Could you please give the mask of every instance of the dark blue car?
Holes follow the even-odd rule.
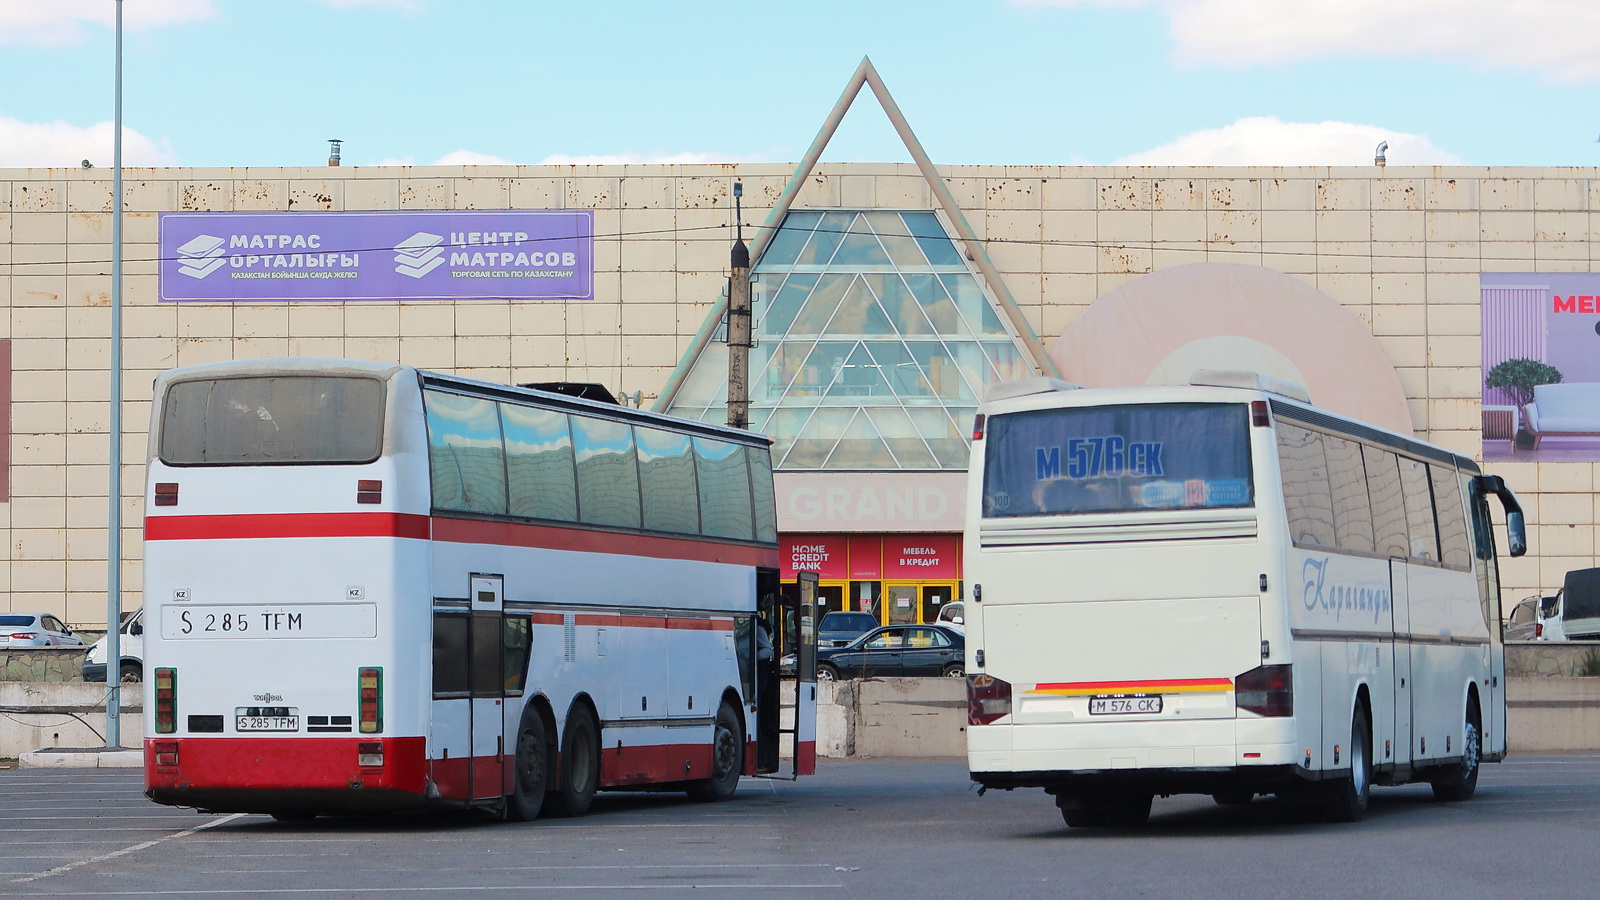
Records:
[[[890,625],[870,631],[843,647],[819,648],[817,652],[817,677],[820,682],[844,678],[944,676],[964,677],[964,636],[955,630],[937,625]]]

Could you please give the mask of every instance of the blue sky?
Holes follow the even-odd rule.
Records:
[[[327,138],[343,138],[345,165],[454,162],[715,161],[796,162],[864,54],[870,57],[935,162],[943,164],[1369,164],[1376,141],[1388,139],[1390,164],[1600,165],[1600,0],[946,0],[790,3],[444,0],[126,0],[125,85],[126,163],[188,166],[318,165],[326,158]],[[0,166],[109,165],[112,106],[112,0],[0,0]],[[824,159],[898,162],[908,157],[876,105],[862,98]]]

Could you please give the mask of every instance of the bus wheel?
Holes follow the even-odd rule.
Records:
[[[549,763],[548,742],[543,719],[531,703],[525,709],[517,734],[513,791],[508,799],[507,810],[510,818],[519,821],[530,821],[536,818],[544,802],[548,784]]]
[[[712,773],[710,778],[690,789],[688,793],[693,800],[708,802],[728,800],[735,794],[742,770],[744,741],[737,711],[725,701],[720,706],[716,719],[712,750]]]
[[[1476,699],[1471,699],[1468,704],[1462,747],[1461,762],[1446,769],[1443,775],[1437,776],[1432,782],[1433,793],[1437,799],[1445,801],[1463,801],[1472,797],[1475,791],[1481,759],[1481,718]]]
[[[1325,807],[1326,818],[1331,821],[1342,822],[1356,822],[1363,818],[1367,809],[1372,777],[1370,725],[1368,725],[1364,707],[1357,706],[1353,718],[1349,748],[1350,774],[1329,786],[1333,792]]]
[[[560,753],[560,775],[558,788],[549,798],[553,803],[553,811],[564,817],[579,817],[588,813],[597,789],[600,766],[598,726],[587,706],[577,705],[570,711],[565,728]]]

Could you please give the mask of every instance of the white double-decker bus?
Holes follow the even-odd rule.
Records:
[[[597,790],[680,789],[707,800],[732,796],[742,774],[777,772],[780,734],[775,668],[757,633],[761,601],[778,593],[776,532],[768,440],[752,433],[681,420],[561,393],[497,385],[384,364],[343,360],[275,359],[205,365],[167,371],[155,381],[145,518],[146,788],[155,802],[301,819],[326,811],[478,806],[528,820],[541,812],[583,815]],[[793,726],[795,775],[814,767],[814,685],[802,684]]]
[[[971,598],[966,607],[969,709],[968,754],[972,778],[987,788],[1041,787],[1054,796],[1068,826],[1129,825],[1147,820],[1153,796],[1200,792],[1228,804],[1271,793],[1346,821],[1363,816],[1371,784],[1430,782],[1441,799],[1465,799],[1474,792],[1480,762],[1505,756],[1504,667],[1496,557],[1487,496],[1496,495],[1506,511],[1511,555],[1525,552],[1521,511],[1504,482],[1457,453],[1316,409],[1302,389],[1253,374],[1201,371],[1189,386],[1083,389],[1043,378],[999,385],[982,406],[977,420],[965,536]]]

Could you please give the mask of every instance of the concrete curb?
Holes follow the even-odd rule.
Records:
[[[103,748],[49,748],[25,752],[19,756],[19,768],[143,768],[143,751],[136,748],[115,749]]]

